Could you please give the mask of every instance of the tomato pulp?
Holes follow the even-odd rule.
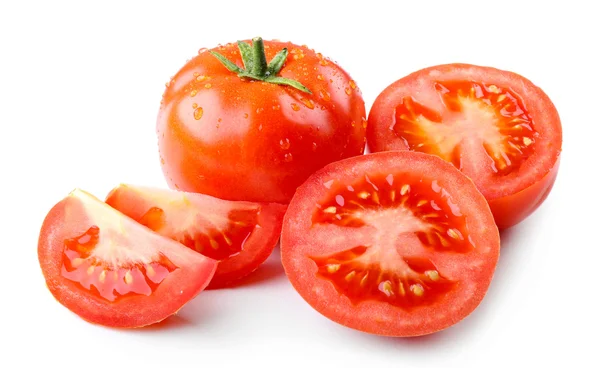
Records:
[[[410,150],[434,154],[450,162],[473,180],[488,201],[499,229],[506,228],[521,222],[541,205],[551,191],[558,172],[562,143],[562,128],[557,110],[547,95],[530,81],[518,74],[493,68],[462,64],[451,64],[431,67],[413,73],[391,84],[378,96],[370,112],[367,136],[370,150],[374,152],[393,150]]]
[[[281,243],[282,263],[293,286],[310,305],[326,317],[348,327],[375,334],[394,336],[412,336],[433,333],[457,323],[473,311],[483,299],[491,282],[499,256],[500,238],[492,214],[484,198],[471,181],[450,164],[432,155],[407,151],[403,152],[384,152],[346,159],[329,165],[314,174],[299,188],[291,202],[284,218]]]
[[[66,307],[87,321],[111,327],[140,327],[158,322],[177,312],[181,307],[205,288],[215,272],[216,262],[151,231],[84,191],[75,190],[51,209],[43,222],[38,243],[38,258],[47,286],[55,298]]]
[[[310,49],[287,42],[254,40],[251,46],[245,42],[224,45],[208,50],[203,50],[182,67],[168,84],[162,99],[157,124],[157,130],[162,168],[170,187],[190,192],[197,192],[229,200],[288,203],[297,187],[313,172],[328,163],[363,153],[366,140],[366,118],[364,102],[356,84],[339,65]],[[251,72],[260,62],[272,61],[268,69]],[[215,51],[230,63],[229,68],[215,55]],[[294,83],[297,87],[278,83]]]
[[[228,201],[200,194],[122,184],[110,192],[106,200],[108,204],[159,234],[175,240],[196,251],[219,262],[216,272],[209,285],[213,288],[223,286],[238,280],[256,270],[268,257],[279,240],[282,221],[286,206],[279,204],[258,203],[237,201]]]

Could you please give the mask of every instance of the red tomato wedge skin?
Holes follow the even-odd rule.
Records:
[[[229,286],[256,270],[270,255],[279,241],[283,217],[287,206],[275,203],[262,203],[222,200],[208,195],[125,184],[121,184],[112,190],[107,197],[106,202],[121,212],[164,236],[181,242],[190,248],[219,261],[216,272],[209,285],[210,289]],[[160,211],[163,217],[159,222],[146,219],[153,209]]]
[[[407,151],[391,151],[350,158],[328,165],[311,176],[298,190],[290,203],[284,219],[281,243],[282,264],[292,285],[313,308],[329,319],[347,327],[372,334],[403,337],[430,334],[454,325],[470,314],[482,301],[492,281],[500,251],[499,233],[486,200],[471,181],[452,165],[433,155]]]
[[[367,132],[368,145],[371,152],[395,150],[413,150],[437,155],[452,163],[473,180],[489,203],[498,227],[504,229],[518,224],[535,211],[544,201],[552,189],[557,176],[562,148],[562,124],[556,107],[545,92],[526,78],[516,73],[491,67],[459,63],[434,66],[417,71],[396,81],[383,90],[376,99],[369,114]]]
[[[156,234],[115,210],[87,192],[76,189],[54,206],[46,216],[41,228],[38,244],[38,260],[48,288],[56,300],[83,319],[91,323],[110,327],[129,328],[141,327],[159,322],[174,314],[207,286],[216,269],[216,262],[184,247],[180,244]],[[88,239],[91,228],[99,234],[99,243],[92,249],[87,259],[80,258],[70,259],[70,265],[65,264],[72,253],[79,247],[86,247],[83,238]],[[86,266],[77,276],[77,268],[70,272],[67,267],[76,268],[76,261]],[[114,257],[106,260],[99,256],[100,244],[106,244],[110,241],[110,247],[102,246],[102,255]],[[68,239],[79,239],[74,243],[67,243]],[[127,259],[119,258],[124,254],[128,254]],[[124,292],[120,295],[113,287]],[[78,277],[80,281],[73,281],[72,277]],[[111,288],[101,290],[103,285]],[[111,246],[117,251],[111,252]]]

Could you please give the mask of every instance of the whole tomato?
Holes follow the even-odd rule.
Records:
[[[162,168],[170,187],[181,190],[203,193],[229,200],[237,200],[288,203],[297,188],[312,173],[329,163],[345,158],[362,154],[365,146],[367,124],[364,101],[360,91],[347,72],[335,63],[310,49],[287,42],[269,41],[256,38],[251,41],[242,41],[217,47],[211,50],[201,50],[199,54],[185,64],[167,85],[161,104],[157,122],[157,130]]]

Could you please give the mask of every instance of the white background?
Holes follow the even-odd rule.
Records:
[[[1,182],[0,241],[2,245],[0,303],[1,366],[18,368],[30,362],[47,366],[108,367],[164,367],[279,366],[468,367],[541,366],[553,363],[585,367],[600,366],[598,354],[600,260],[598,174],[600,120],[599,23],[593,2],[444,1],[437,4],[420,1],[363,1],[352,4],[317,1],[243,2],[198,0],[186,3],[170,1],[158,6],[142,2],[2,2],[0,6],[0,134]],[[128,331],[107,329],[86,323],[60,305],[47,290],[37,262],[37,236],[43,219],[50,207],[77,186],[102,198],[118,182],[165,186],[156,156],[155,119],[165,82],[200,48],[259,35],[306,44],[336,61],[352,75],[363,92],[368,109],[379,92],[391,82],[415,70],[440,63],[461,62],[489,65],[518,72],[543,88],[558,106],[564,129],[563,160],[556,185],[545,204],[526,221],[502,234],[502,254],[491,289],[479,308],[464,321],[440,333],[421,338],[399,339],[376,337],[350,330],[327,320],[309,307],[291,287],[275,254],[243,287],[202,293],[162,326]]]

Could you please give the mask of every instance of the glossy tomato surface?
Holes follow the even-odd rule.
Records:
[[[406,151],[377,153],[347,159],[329,165],[314,174],[298,189],[285,215],[281,242],[282,262],[292,285],[311,306],[328,318],[348,327],[374,334],[393,336],[411,336],[429,334],[446,328],[460,321],[477,307],[486,293],[491,282],[499,255],[500,242],[498,230],[485,199],[470,180],[450,164],[433,155]]]
[[[464,64],[451,64],[431,67],[413,73],[391,84],[378,96],[369,114],[368,144],[371,151],[410,150],[434,154],[452,163],[473,180],[488,201],[499,228],[506,228],[521,222],[541,205],[551,190],[557,176],[562,146],[562,126],[557,110],[547,95],[530,81],[518,74],[493,68]]]
[[[190,192],[198,192],[229,200],[288,203],[297,187],[313,172],[328,163],[363,153],[365,145],[366,121],[364,101],[356,84],[340,66],[310,49],[287,42],[264,41],[267,62],[285,47],[290,53],[278,75],[300,82],[313,93],[307,93],[292,87],[238,77],[207,50],[203,50],[183,66],[168,84],[161,103],[157,124],[157,130],[162,167],[170,187]],[[243,65],[238,46],[232,43],[213,49],[240,67]]]
[[[215,272],[216,262],[153,232],[84,191],[75,190],[53,207],[44,220],[39,237],[38,250],[39,262],[48,287],[54,297],[67,308],[89,322],[112,327],[140,327],[158,322],[177,312],[181,307],[205,288]]]
[[[209,286],[213,288],[230,284],[249,274],[258,268],[271,254],[280,237],[282,221],[286,206],[279,204],[259,203],[221,200],[210,196],[194,193],[189,193],[172,190],[122,184],[111,191],[107,198],[106,203],[163,236],[173,239],[198,252],[219,262],[216,272]]]

